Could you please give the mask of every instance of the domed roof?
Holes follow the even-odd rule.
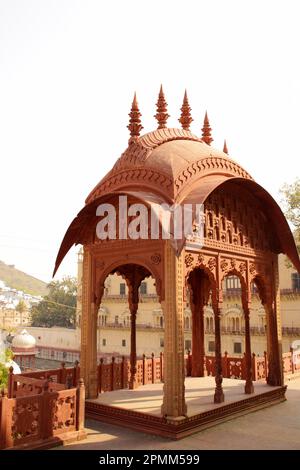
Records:
[[[221,151],[213,148],[188,130],[176,128],[161,128],[134,139],[130,139],[128,147],[117,161],[112,169],[99,183],[92,191],[86,199],[86,203],[90,203],[101,195],[119,188],[138,184],[140,188],[153,189],[173,199],[183,188],[186,184],[190,185],[192,181],[214,173],[251,179],[250,175],[238,164]]]
[[[31,349],[35,347],[36,343],[36,342],[35,338],[31,335],[24,329],[12,339],[12,346],[13,350],[14,348]]]

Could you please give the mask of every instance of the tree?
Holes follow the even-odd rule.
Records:
[[[6,388],[7,386],[8,377],[9,371],[9,365],[7,365],[13,358],[13,354],[11,350],[7,348],[7,349],[0,353],[0,390]]]
[[[76,278],[66,277],[59,281],[53,281],[48,284],[49,294],[43,297],[43,300],[36,305],[31,307],[32,326],[47,327],[57,326],[70,328],[75,327],[76,301],[77,299],[77,282]]]
[[[16,311],[20,313],[21,327],[23,324],[23,313],[28,310],[28,308],[25,302],[21,299],[17,305],[16,307]]]
[[[28,308],[25,302],[21,299],[17,305],[16,307],[16,311],[17,311],[21,314],[25,312]]]
[[[286,217],[291,224],[292,224],[294,228],[293,232],[295,239],[298,251],[300,254],[300,179],[296,178],[295,182],[291,184],[284,184],[280,190],[280,193],[284,196],[283,205],[283,210]]]

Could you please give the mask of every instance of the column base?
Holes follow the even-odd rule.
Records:
[[[165,415],[165,419],[169,422],[173,422],[174,423],[179,424],[183,421],[185,421],[187,417],[185,415],[176,417]]]
[[[88,398],[93,399],[98,398],[98,388],[97,377],[95,374],[91,373],[90,374],[88,382],[88,389],[87,394]]]
[[[214,403],[223,403],[225,399],[224,396],[224,392],[221,390],[216,390],[214,396]]]
[[[163,417],[169,420],[173,420],[174,421],[186,418],[187,410],[187,406],[185,402],[184,403],[180,412],[178,409],[172,410],[166,408],[168,408],[166,404],[163,403],[161,407],[161,413]],[[170,414],[173,412],[175,414]]]
[[[90,385],[88,392],[88,398],[90,399],[94,399],[98,398],[98,394],[97,387],[91,386]]]
[[[136,381],[132,382],[129,382],[129,389],[132,390],[137,389],[138,387],[138,385]]]
[[[252,381],[248,382],[246,382],[245,385],[245,394],[250,394],[254,393],[254,387]]]

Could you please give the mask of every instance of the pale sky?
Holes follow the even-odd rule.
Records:
[[[88,193],[110,168],[126,147],[128,139],[127,123],[134,89],[137,93],[145,133],[155,129],[154,113],[159,87],[162,82],[169,107],[169,127],[177,127],[184,90],[187,88],[194,121],[190,129],[200,136],[204,113],[207,108],[213,132],[213,147],[223,149],[223,138],[227,139],[230,156],[238,162],[279,201],[278,189],[286,182],[293,182],[299,172],[300,71],[299,60],[300,28],[300,0],[270,1],[208,0],[136,0],[105,1],[73,0],[0,0],[0,125],[1,191],[0,259],[28,273],[46,281],[50,280],[57,251],[67,227],[82,206]],[[67,256],[57,275],[76,274],[76,248]]]

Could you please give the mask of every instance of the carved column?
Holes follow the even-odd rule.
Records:
[[[192,366],[191,377],[203,377],[205,374],[205,369],[204,364],[205,358],[204,335],[204,308],[203,304],[199,303],[195,304],[191,303],[192,319]]]
[[[183,317],[183,254],[176,256],[169,242],[167,240],[164,245],[164,253],[165,269],[164,267],[165,297],[162,306],[164,313],[165,322],[164,345],[164,380],[163,397],[162,414],[174,419],[185,416],[186,411],[184,381],[185,377],[184,360],[184,340]]]
[[[283,385],[284,383],[282,360],[282,331],[281,326],[280,303],[279,276],[278,273],[278,256],[274,254],[272,265],[272,276],[270,284],[267,288],[266,293],[266,305],[264,305],[266,311],[267,321],[267,336],[268,358],[268,372],[267,383],[270,385]]]
[[[124,277],[126,281],[128,288],[128,298],[129,308],[131,315],[131,334],[130,357],[130,371],[129,388],[131,389],[135,388],[136,384],[136,317],[138,308],[139,298],[139,288],[142,281],[144,279],[150,275],[150,272],[143,267],[138,265],[132,264],[128,264],[118,268],[116,272]]]
[[[82,282],[82,312],[81,335],[81,347],[80,370],[80,375],[86,385],[86,398],[97,398],[97,309],[95,299],[95,262],[91,253],[85,246],[84,250]]]
[[[136,386],[136,370],[137,372],[136,363],[137,358],[136,351],[136,318],[138,307],[138,290],[139,286],[134,279],[132,279],[129,288],[128,300],[129,302],[129,307],[131,315],[131,333],[130,356],[130,373],[129,388],[133,390]]]
[[[283,370],[282,349],[282,326],[281,321],[280,298],[279,271],[278,264],[278,255],[276,254],[273,259],[274,286],[274,331],[276,339],[276,345],[275,358],[277,377],[277,381],[278,385],[284,385],[284,374]]]
[[[208,301],[210,289],[210,285],[209,281],[203,272],[199,270],[193,270],[189,276],[190,298],[190,305],[192,313],[192,368],[191,375],[194,377],[200,377],[206,375],[205,364],[204,328],[204,305],[206,305]]]
[[[214,403],[220,403],[224,402],[224,394],[222,386],[223,377],[222,374],[222,366],[221,343],[221,335],[220,326],[221,308],[217,304],[213,304],[214,317],[215,323],[215,381],[216,385],[214,397]]]
[[[245,348],[246,370],[246,374],[245,393],[248,394],[254,393],[254,389],[252,379],[253,375],[252,374],[252,362],[251,347],[250,324],[250,311],[248,306],[244,306],[243,309],[244,313],[245,329]]]

